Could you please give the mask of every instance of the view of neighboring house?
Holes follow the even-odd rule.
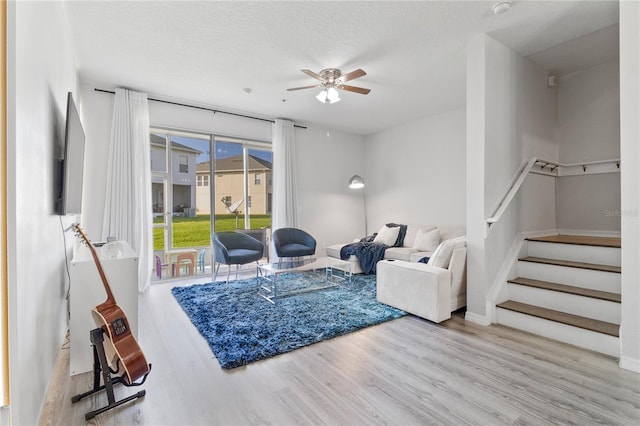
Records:
[[[248,197],[245,201],[243,154],[215,160],[215,189],[216,193],[215,208],[217,214],[229,213],[228,207],[240,202],[235,212],[244,213],[249,209],[252,214],[270,214],[272,207],[272,162],[248,154]],[[177,142],[171,141],[171,186],[172,190],[171,213],[184,213],[188,216],[211,213],[209,162],[196,163],[200,151]],[[165,204],[164,179],[166,160],[166,138],[152,133],[150,142],[151,150],[150,155],[152,175],[152,205],[154,214],[163,213]]]
[[[216,195],[215,208],[217,214],[229,213],[227,208],[242,201],[236,211],[244,214],[249,208],[251,214],[270,214],[272,207],[272,164],[268,161],[248,154],[248,199],[244,201],[244,169],[243,154],[215,160],[215,190]],[[196,197],[196,214],[210,214],[210,198],[209,163],[198,163],[196,171],[197,178]]]
[[[176,142],[171,142],[171,176],[172,198],[171,207],[173,213],[185,213],[189,215],[195,214],[196,199],[195,185],[196,181],[196,156],[202,152]],[[154,214],[164,212],[165,199],[163,177],[153,173],[165,173],[166,138],[151,133],[150,145],[151,149],[150,155],[152,175],[152,205]]]

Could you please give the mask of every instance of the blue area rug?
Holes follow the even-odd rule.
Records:
[[[346,284],[347,288],[339,287],[304,293],[282,298],[274,305],[256,294],[257,286],[255,278],[230,282],[228,288],[222,282],[173,288],[172,293],[211,348],[222,368],[231,369],[341,335],[404,316],[404,312],[376,301],[376,277],[372,275],[354,275],[351,284]],[[317,281],[319,277],[312,277],[310,273],[287,273],[279,276],[279,289],[286,291],[307,287],[312,279]]]

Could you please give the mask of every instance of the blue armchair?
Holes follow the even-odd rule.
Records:
[[[264,250],[264,246],[261,242],[250,236],[242,233],[230,232],[219,232],[212,234],[215,267],[214,282],[217,275],[220,264],[228,265],[226,284],[228,285],[231,265],[236,265],[236,280],[238,271],[239,265],[250,263],[255,261],[257,263],[263,256]]]
[[[272,239],[276,253],[279,258],[290,257],[297,257],[312,256],[315,254],[316,246],[316,240],[309,234],[301,229],[293,228],[281,228],[274,231],[272,235]]]

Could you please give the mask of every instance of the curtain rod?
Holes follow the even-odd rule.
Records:
[[[275,120],[268,119],[257,117],[236,113],[229,112],[210,108],[176,102],[158,99],[148,97],[148,100],[163,103],[180,106],[203,110],[210,111],[214,113],[219,113],[241,117],[251,119],[275,123]],[[115,91],[111,91],[95,88],[93,89],[96,91],[115,95]],[[308,127],[294,124],[294,127],[304,129]]]

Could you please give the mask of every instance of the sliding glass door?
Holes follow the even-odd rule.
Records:
[[[268,244],[270,236],[272,197],[272,155],[269,144],[258,142],[178,131],[156,129],[151,134],[152,206],[153,210],[154,246],[156,261],[154,275],[155,279],[163,279],[186,275],[211,274],[211,230],[245,232]],[[193,269],[189,259],[184,260],[184,256],[193,258]],[[184,255],[179,261],[178,255]]]

